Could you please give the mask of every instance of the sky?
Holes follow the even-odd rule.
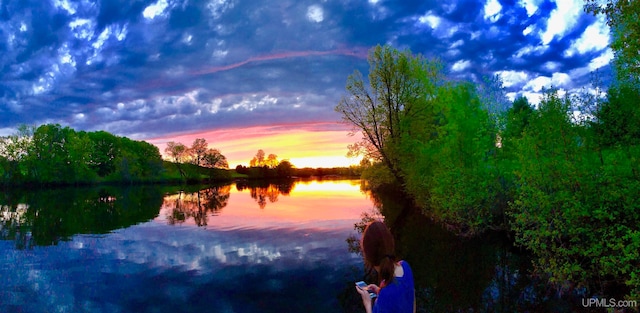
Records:
[[[168,141],[181,142],[188,146],[197,138],[206,138],[210,148],[218,148],[234,168],[238,164],[247,165],[258,149],[291,161],[295,166],[331,167],[352,164],[360,160],[346,158],[347,145],[358,140],[359,136],[348,137],[350,127],[340,122],[341,118],[333,109],[345,94],[346,78],[356,70],[368,74],[367,51],[374,46],[387,44],[444,61],[449,78],[478,81],[487,76],[500,75],[508,99],[525,95],[534,104],[538,102],[543,88],[552,86],[570,92],[591,88],[592,72],[608,73],[613,54],[609,48],[610,32],[603,18],[584,13],[582,1],[576,0],[430,0],[138,0],[0,0],[0,136],[12,135],[20,124],[35,125],[55,123],[78,130],[92,131],[103,130],[117,135],[156,144],[162,153]]]

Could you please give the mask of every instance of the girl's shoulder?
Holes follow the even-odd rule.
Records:
[[[403,271],[405,275],[409,275],[406,277],[410,277],[412,278],[413,276],[411,268],[408,262],[404,260],[399,261],[399,262],[402,267]]]

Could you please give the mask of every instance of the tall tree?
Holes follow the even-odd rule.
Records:
[[[58,124],[46,124],[38,127],[33,134],[33,141],[28,154],[28,168],[30,177],[38,182],[51,183],[69,183],[92,179],[90,167],[90,149],[91,143],[86,134],[76,132],[72,129],[68,127],[62,127]]]
[[[635,291],[631,298],[640,294],[640,232],[637,227],[640,222],[640,204],[636,200],[640,190],[640,181],[637,174],[640,146],[631,146],[626,149],[610,148],[598,153],[591,150],[589,132],[584,130],[584,126],[573,122],[572,98],[561,98],[552,90],[543,97],[538,109],[533,112],[525,129],[515,146],[519,167],[515,174],[518,187],[514,199],[510,203],[511,226],[517,243],[527,248],[534,257],[535,268],[539,274],[548,275],[551,281],[560,284],[570,281],[587,287],[595,281],[600,287],[614,281],[626,284]]]
[[[193,163],[199,166],[200,166],[202,161],[203,161],[204,154],[206,153],[208,148],[208,144],[204,138],[198,138],[196,139],[195,139],[190,149],[191,153],[193,157]]]
[[[437,88],[442,79],[440,62],[427,59],[420,55],[414,55],[407,50],[401,52],[390,46],[377,46],[369,52],[368,58],[370,69],[367,86],[361,73],[357,70],[348,77],[346,87],[349,95],[342,98],[335,109],[342,115],[343,121],[353,127],[352,133],[362,132],[362,139],[354,145],[349,146],[351,156],[363,154],[367,157],[383,163],[388,167],[398,181],[402,182],[402,176],[398,165],[400,157],[397,147],[402,137],[416,129],[416,123],[429,119],[430,115],[429,107],[431,102],[436,98]]]
[[[499,191],[496,154],[496,128],[495,121],[478,95],[475,86],[469,83],[449,83],[439,91],[435,110],[441,118],[434,125],[434,134],[425,133],[402,142],[402,147],[406,156],[401,164],[405,178],[405,189],[414,198],[415,202],[437,219],[444,222],[460,233],[470,234],[483,231],[494,224],[501,215],[501,206],[498,197]]]
[[[265,165],[265,152],[261,149],[259,149],[254,157],[250,162],[250,166],[254,167],[258,166],[257,167]]]
[[[0,182],[16,182],[23,177],[21,167],[28,156],[28,152],[32,143],[32,137],[35,130],[35,126],[20,125],[16,133],[12,135],[4,137],[0,137]]]
[[[177,142],[169,141],[165,149],[165,153],[172,159],[176,166],[182,178],[186,176],[180,164],[188,157],[188,148],[184,144]]]
[[[188,149],[184,144],[177,142],[169,141],[171,142],[168,142],[165,149],[165,153],[176,163],[181,163],[185,160],[188,155]]]
[[[100,177],[104,177],[114,172],[116,166],[115,162],[121,149],[117,146],[121,140],[112,134],[104,131],[89,132],[88,135],[92,143],[92,147],[90,161],[90,165],[93,169]]]
[[[277,155],[273,154],[269,154],[265,162],[265,165],[270,168],[276,168],[276,167],[278,164]]]
[[[209,149],[202,155],[202,165],[206,167],[213,168],[228,168],[228,163],[226,157],[217,149]]]
[[[640,87],[629,84],[621,84],[621,85],[610,88],[606,100],[601,102],[595,113],[596,119],[593,124],[599,145],[603,147],[610,147],[614,146],[627,147],[636,145],[640,145],[640,107],[637,102],[640,98]]]
[[[640,18],[640,1],[634,0],[586,0],[584,8],[588,12],[595,14],[605,14],[608,24],[613,31],[613,36],[611,44],[612,49],[616,52],[616,63],[619,74],[623,80],[631,79],[637,81],[640,76],[640,24],[637,19]]]

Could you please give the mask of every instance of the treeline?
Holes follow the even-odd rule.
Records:
[[[185,182],[199,182],[205,180],[211,181],[222,180],[232,180],[232,175],[228,170],[228,162],[226,157],[217,148],[209,148],[207,141],[203,138],[196,138],[190,147],[180,142],[169,141],[166,146],[165,152],[173,162],[166,162],[165,167],[168,173],[167,177],[171,177],[174,180]]]
[[[529,250],[534,257],[536,273],[558,286],[591,287],[591,292],[601,292],[611,286],[626,286],[628,294],[637,298],[640,294],[640,193],[640,89],[637,81],[620,79],[603,94],[560,95],[555,89],[548,89],[537,107],[532,107],[525,98],[516,99],[508,110],[502,110],[505,97],[495,79],[481,85],[447,79],[441,62],[380,45],[370,51],[368,85],[358,71],[347,79],[347,94],[336,107],[346,122],[362,133],[362,141],[351,146],[351,154],[360,154],[373,163],[362,175],[372,189],[393,182],[401,185],[425,214],[441,222],[459,234],[470,236],[492,229],[503,229],[514,235],[517,244]]]
[[[136,141],[123,137],[119,137],[104,131],[88,132],[74,130],[68,127],[62,127],[58,124],[46,124],[38,127],[22,125],[16,134],[0,138],[0,185],[55,185],[88,184],[99,182],[148,182],[160,180],[164,170],[161,156],[156,146],[143,141]]]
[[[259,149],[256,154],[251,160],[248,167],[243,165],[237,165],[235,170],[238,174],[243,175],[247,178],[256,179],[289,178],[298,178],[321,177],[331,176],[350,177],[359,177],[361,174],[361,167],[357,166],[345,167],[323,168],[296,168],[290,161],[286,159],[278,161],[278,156],[274,154],[270,154],[267,156],[263,149]]]

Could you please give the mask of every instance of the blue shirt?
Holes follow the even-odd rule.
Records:
[[[415,292],[414,291],[414,281],[412,272],[409,264],[405,261],[401,261],[399,262],[403,269],[404,273],[403,277],[395,277],[392,283],[381,289],[373,307],[373,313],[413,313]]]

